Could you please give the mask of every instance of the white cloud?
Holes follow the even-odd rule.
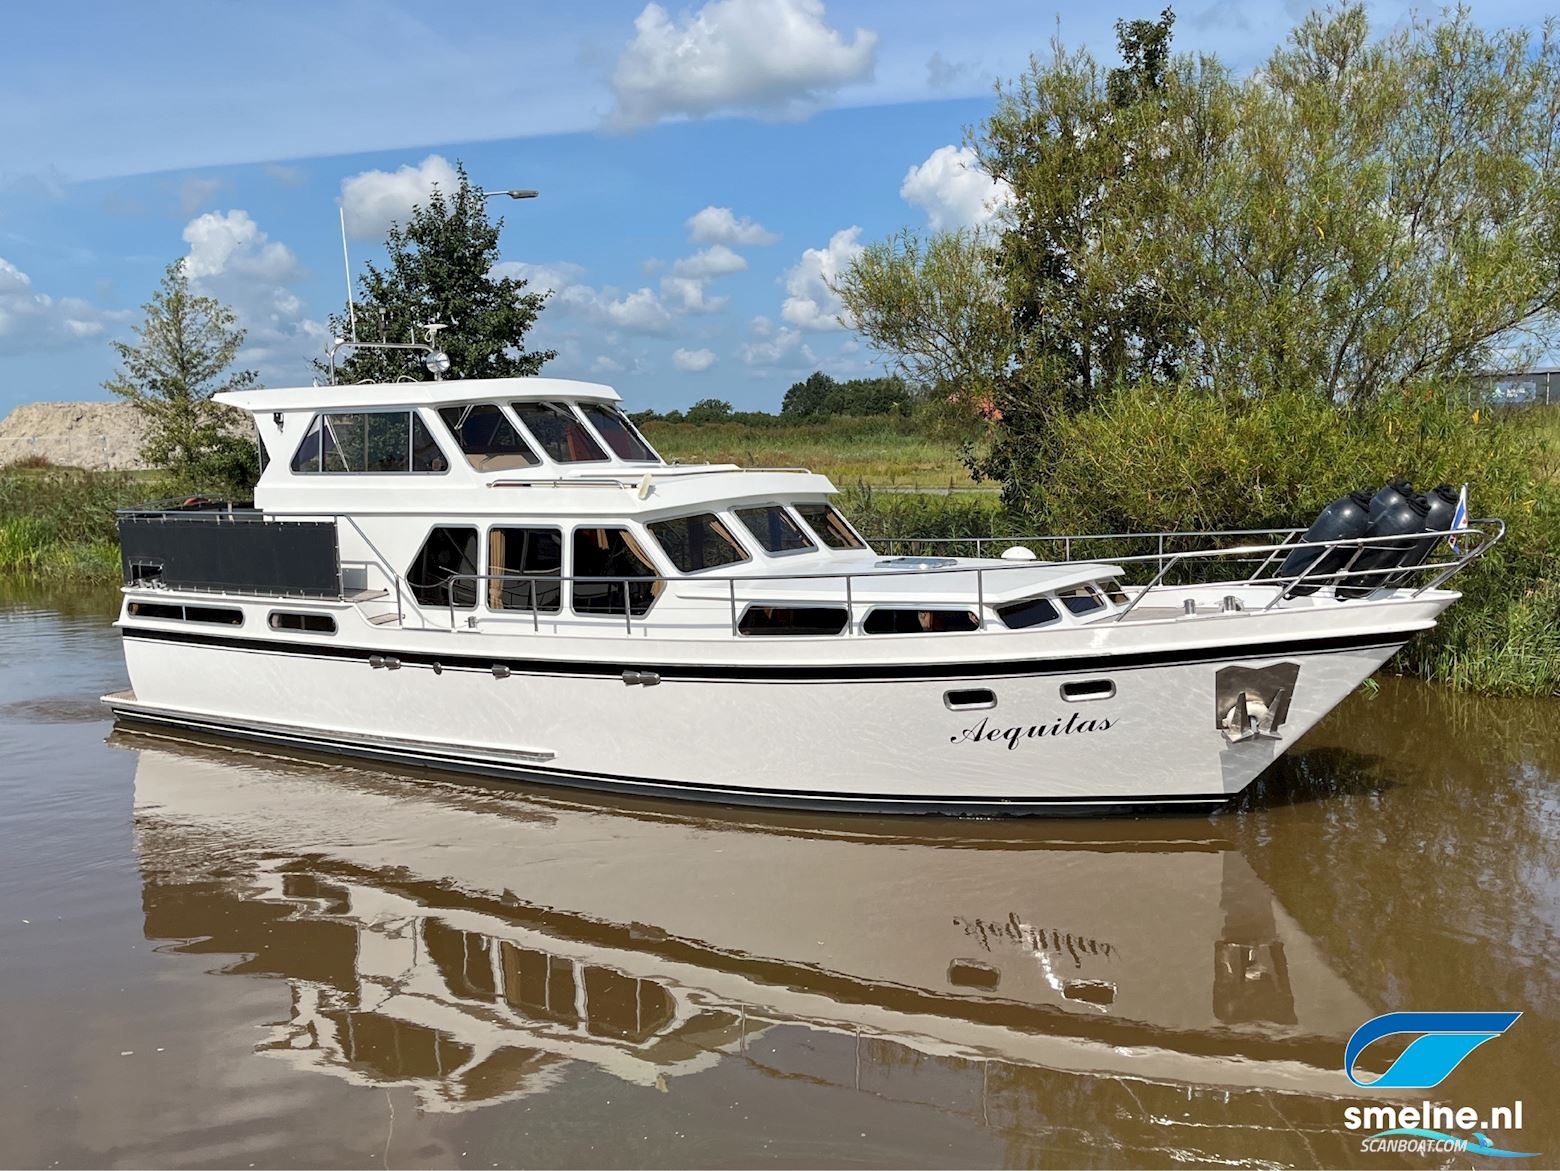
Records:
[[[184,229],[183,238],[191,247],[184,263],[186,273],[192,280],[232,273],[262,281],[282,283],[299,274],[296,257],[286,245],[270,240],[245,210],[230,210],[224,213],[209,212],[193,219]]]
[[[453,192],[458,185],[458,177],[453,166],[442,155],[432,154],[415,166],[404,165],[395,171],[369,170],[342,180],[339,202],[345,212],[348,233],[356,238],[382,236],[393,223],[406,223],[415,206],[426,203],[435,185],[446,192]]]
[[[783,118],[804,115],[840,87],[872,78],[878,34],[858,28],[849,41],[826,24],[823,0],[711,0],[696,12],[675,21],[660,4],[648,3],[635,21],[635,37],[618,60],[610,82],[617,101],[610,122],[624,129],[652,124],[667,117],[704,117],[727,109]]]
[[[106,313],[83,299],[72,297],[55,297],[35,290],[28,275],[4,258],[0,258],[0,353],[50,349],[97,338],[105,332],[107,321],[120,319],[124,315]]]
[[[590,365],[590,370],[595,373],[621,373],[624,368],[621,362],[607,355],[598,355]]]
[[[723,296],[708,296],[706,290],[707,280],[685,277],[669,276],[661,278],[660,287],[662,296],[671,307],[683,314],[711,313],[723,308],[730,299]]]
[[[289,287],[305,275],[294,254],[285,244],[270,239],[245,210],[235,209],[222,213],[208,212],[188,222],[182,236],[191,249],[182,263],[194,291],[212,296],[232,308],[247,336],[237,360],[240,367],[258,369],[264,382],[284,385],[305,383],[312,373],[305,362],[322,353],[327,332],[323,324],[311,318],[302,299]]]
[[[716,355],[710,349],[688,350],[680,348],[673,352],[673,364],[680,371],[698,373],[709,370],[717,361]]]
[[[948,145],[937,149],[922,163],[909,169],[900,188],[901,198],[926,212],[929,227],[936,230],[984,226],[1003,214],[1012,201],[1012,190],[1005,180],[994,179],[981,168],[973,148]]]
[[[742,347],[740,354],[743,363],[761,370],[776,369],[799,369],[817,366],[817,355],[805,341],[800,329],[782,328],[777,330],[767,318],[761,316],[753,319],[749,327],[754,339]]]
[[[747,260],[724,244],[715,244],[692,255],[678,260],[671,268],[675,276],[706,279],[738,272],[747,269]]]
[[[710,243],[740,246],[761,246],[775,243],[780,237],[747,217],[736,218],[731,208],[712,206],[704,208],[686,221],[690,237],[695,243]]]
[[[568,262],[537,264],[519,261],[506,261],[494,266],[493,275],[518,277],[528,281],[538,291],[550,290],[554,294],[548,310],[557,316],[576,316],[586,320],[641,334],[665,334],[672,328],[674,316],[655,291],[647,287],[626,293],[611,287],[597,288],[584,282],[585,268]]]
[[[844,306],[830,285],[865,248],[859,243],[860,227],[853,226],[835,233],[825,248],[804,250],[800,261],[787,272],[784,286],[789,294],[782,305],[780,317],[787,323],[802,329],[821,331],[843,329],[848,323],[842,321]]]

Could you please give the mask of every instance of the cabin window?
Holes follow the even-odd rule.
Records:
[[[333,634],[338,630],[335,618],[329,614],[305,612],[292,612],[274,611],[269,615],[268,622],[271,629],[282,631],[292,631],[308,633]]]
[[[477,594],[475,575],[479,574],[477,530],[473,527],[439,526],[430,532],[406,573],[406,581],[416,602],[425,606],[448,606],[452,604],[458,608],[474,608]],[[458,576],[466,580],[455,581]]]
[[[691,573],[749,560],[748,554],[739,547],[725,526],[715,515],[706,513],[654,522],[647,527],[669,559],[684,573]]]
[[[1112,602],[1118,605],[1126,605],[1129,599],[1119,579],[1112,578],[1102,583],[1105,594]]]
[[[562,587],[562,531],[554,528],[493,527],[489,532],[488,562],[490,575],[502,579],[524,578],[528,580],[490,580],[487,584],[489,608],[555,613],[560,610]]]
[[[1059,620],[1060,614],[1053,602],[1044,597],[1036,597],[996,607],[996,614],[1009,629],[1021,629],[1046,625]]]
[[[242,626],[244,618],[242,611],[235,608],[140,602],[130,602],[128,609],[131,616],[158,620],[195,622],[221,625]]]
[[[753,605],[742,616],[738,626],[739,634],[750,636],[826,636],[839,635],[846,627],[848,620],[847,611],[842,607],[798,607]]]
[[[291,469],[296,473],[377,474],[442,472],[448,468],[444,456],[418,414],[411,411],[373,411],[344,413],[326,412],[315,415],[294,457]]]
[[[1070,613],[1074,615],[1085,615],[1104,608],[1105,603],[1099,592],[1086,585],[1079,585],[1058,591],[1058,595]]]
[[[795,506],[797,512],[821,541],[832,549],[865,549],[866,545],[834,507],[827,504],[801,504]]]
[[[969,611],[945,609],[880,608],[872,609],[863,623],[863,631],[867,634],[905,634],[974,631],[980,626],[976,615]]]
[[[659,463],[659,457],[625,415],[617,408],[606,404],[592,403],[582,403],[580,407],[581,412],[620,460],[635,462],[650,461]]]
[[[480,472],[510,470],[538,466],[541,461],[498,405],[490,403],[477,403],[444,407],[439,410],[440,417],[455,439],[472,468]]]
[[[572,575],[576,578],[651,579],[643,581],[574,581],[572,585],[572,607],[577,614],[592,615],[641,616],[647,612],[662,588],[654,565],[629,532],[618,528],[581,528],[575,530],[572,543],[573,557]]]
[[[511,405],[526,428],[550,458],[560,463],[605,461],[608,457],[567,404],[558,402],[516,402]]]
[[[777,505],[736,509],[734,514],[768,553],[776,554],[813,550],[817,547],[791,516],[785,508]]]

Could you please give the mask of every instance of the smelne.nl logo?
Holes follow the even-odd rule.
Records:
[[[1520,1012],[1395,1012],[1379,1016],[1360,1026],[1350,1038],[1345,1050],[1345,1072],[1356,1085],[1383,1088],[1431,1088],[1441,1083],[1475,1048],[1503,1034],[1520,1016]],[[1368,1045],[1385,1037],[1410,1033],[1420,1034],[1379,1077],[1363,1081],[1355,1072],[1355,1062]]]
[[[1522,1014],[1515,1012],[1392,1012],[1365,1022],[1352,1035],[1345,1049],[1345,1072],[1356,1085],[1375,1088],[1426,1089],[1442,1083],[1475,1049],[1506,1032]],[[1522,1101],[1483,1112],[1474,1107],[1426,1103],[1350,1106],[1344,1112],[1347,1129],[1381,1128],[1361,1141],[1362,1152],[1464,1152],[1511,1158],[1531,1157],[1537,1153],[1498,1148],[1483,1131],[1487,1129],[1522,1129]],[[1367,1047],[1384,1037],[1417,1034],[1383,1073],[1366,1081],[1356,1073],[1356,1063]],[[1472,1132],[1471,1137],[1458,1136],[1438,1127],[1453,1127]]]

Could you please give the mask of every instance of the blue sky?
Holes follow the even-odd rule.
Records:
[[[1110,57],[1116,17],[1155,16],[1161,4],[914,3],[909,0],[711,0],[682,7],[642,3],[220,3],[165,0],[128,5],[105,2],[10,6],[0,60],[0,414],[22,401],[99,398],[115,363],[109,341],[127,334],[166,263],[185,256],[197,285],[234,305],[250,333],[244,360],[271,386],[305,383],[326,339],[322,321],[344,301],[337,206],[348,211],[354,262],[376,255],[383,228],[461,160],[481,186],[540,188],[539,200],[494,203],[505,214],[504,267],[556,292],[532,340],[561,351],[547,373],[612,382],[635,407],[675,408],[712,395],[744,407],[774,409],[787,386],[816,367],[849,377],[875,370],[875,359],[839,321],[824,280],[860,246],[904,226],[971,224],[1002,197],[959,151],[964,129],[989,111],[993,81],[1013,76],[1056,35]],[[1256,64],[1307,9],[1294,0],[1205,0],[1178,11],[1177,48],[1216,52],[1239,66]],[[1476,9],[1487,24],[1538,23],[1543,6],[1512,0]],[[1406,19],[1407,5],[1373,4],[1378,29]]]

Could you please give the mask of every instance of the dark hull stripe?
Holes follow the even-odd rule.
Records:
[[[668,797],[732,805],[775,806],[833,812],[922,813],[962,816],[1062,815],[1083,816],[1102,813],[1209,812],[1228,802],[1233,794],[1125,794],[1116,799],[1088,796],[973,799],[967,796],[904,797],[891,794],[850,794],[823,791],[751,789],[551,768],[537,765],[513,765],[430,750],[405,750],[302,731],[284,734],[214,717],[145,711],[137,706],[121,707],[106,699],[123,725],[186,729],[203,736],[240,739],[296,751],[348,757],[505,780],[535,782],[637,796]]]
[[[1416,631],[1384,632],[1178,649],[1019,660],[908,664],[836,664],[792,665],[666,664],[636,660],[598,661],[530,659],[408,651],[385,647],[359,647],[334,642],[317,644],[288,640],[248,638],[212,632],[122,627],[125,639],[173,642],[243,651],[365,662],[372,656],[394,657],[403,666],[438,667],[442,669],[488,671],[500,665],[514,674],[572,677],[618,677],[625,669],[652,670],[664,680],[713,681],[744,683],[894,681],[995,678],[1082,673],[1232,661],[1402,646]]]

